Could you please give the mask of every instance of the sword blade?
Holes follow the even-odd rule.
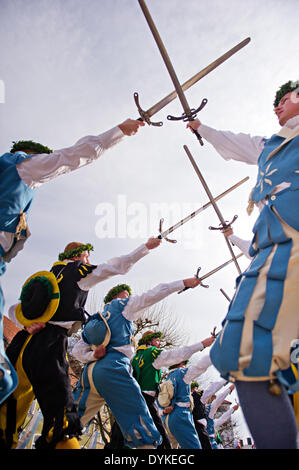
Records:
[[[231,263],[235,261],[233,257],[232,259],[229,260],[220,265],[201,277],[199,277],[200,282],[201,281],[209,277],[225,267]],[[243,256],[243,253],[240,253],[236,256],[235,257],[236,259],[241,258],[239,257]]]
[[[225,267],[229,264],[235,261],[233,257],[232,259],[231,259],[219,266],[213,269],[213,270],[201,277],[198,277],[198,280],[201,281],[209,277]],[[189,287],[183,287],[185,288],[181,290],[177,293],[179,294],[184,292],[189,289],[191,288]],[[235,257],[237,258],[243,256],[243,253],[240,253],[240,254]],[[209,287],[209,286],[201,284],[204,287]]]
[[[191,153],[186,145],[184,145],[184,150],[185,150],[190,161],[205,190],[212,205],[223,227],[225,227],[226,223],[224,218],[221,213],[210,190],[199,169],[195,162],[195,161]],[[241,270],[239,266],[237,261],[230,243],[226,236],[224,234],[224,237],[230,252],[234,260],[237,269],[239,273],[240,274],[241,274]]]
[[[158,237],[163,238],[167,236],[167,235],[186,223],[197,215],[199,214],[212,205],[212,203],[211,202],[207,202],[201,207],[184,218],[180,221],[161,233]],[[214,198],[215,202],[219,200],[225,196],[245,182],[248,181],[249,177],[245,177],[245,178],[241,180]]]
[[[183,84],[181,86],[184,91],[188,90],[192,86],[216,68],[241,49],[250,42],[251,38],[247,38],[241,42],[225,53],[199,72],[193,76]],[[177,96],[177,92],[175,90],[165,97],[148,109],[145,113],[150,117],[158,112],[174,100]]]
[[[190,108],[179,81],[172,64],[162,40],[153,20],[144,0],[138,0],[140,6],[142,10],[151,31],[158,47],[160,51],[162,58],[165,64],[170,76],[173,83],[179,99],[185,112],[187,116],[190,114]]]
[[[224,290],[221,288],[220,287],[220,291],[229,302],[231,302],[231,300]]]

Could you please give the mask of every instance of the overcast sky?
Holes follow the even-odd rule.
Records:
[[[33,139],[55,149],[69,146],[85,135],[97,135],[113,127],[129,117],[139,117],[132,97],[135,91],[139,92],[141,106],[146,110],[174,89],[172,83],[137,0],[0,0],[0,49],[1,53],[0,144],[3,153],[10,150],[12,140]],[[34,272],[49,268],[69,241],[91,242],[95,248],[90,261],[96,265],[116,255],[126,254],[158,232],[159,217],[165,216],[165,228],[207,202],[207,197],[183,149],[184,144],[188,146],[215,196],[246,176],[251,177],[248,182],[218,203],[225,219],[229,220],[237,213],[234,231],[238,235],[249,240],[257,212],[248,217],[246,211],[248,196],[256,178],[256,168],[239,163],[223,161],[208,143],[201,147],[182,122],[171,122],[166,119],[167,114],[180,115],[182,111],[179,101],[175,101],[152,119],[165,122],[162,127],[145,126],[135,137],[125,137],[121,143],[106,153],[95,163],[42,186],[37,192],[29,218],[29,224],[32,234],[23,251],[8,267],[2,282],[7,307],[18,299],[22,283]],[[226,0],[147,0],[147,4],[181,83],[186,80],[246,37],[251,37],[251,43],[185,93],[191,108],[198,107],[204,97],[209,102],[199,116],[204,123],[219,129],[269,136],[279,129],[272,107],[275,92],[285,81],[298,79],[298,21],[299,5],[297,0]],[[209,209],[169,236],[178,240],[177,244],[164,243],[137,264],[127,276],[114,278],[97,287],[95,294],[100,301],[109,288],[121,281],[129,283],[137,294],[160,283],[191,277],[200,265],[202,275],[230,258],[222,233],[207,228],[219,223],[213,209]],[[200,287],[180,295],[174,294],[168,299],[168,307],[177,315],[184,316],[186,329],[190,334],[190,343],[205,338],[216,325],[219,329],[229,303],[218,289],[222,288],[232,297],[237,271],[232,265],[207,280],[208,290]],[[244,257],[239,261],[243,270],[248,262]]]

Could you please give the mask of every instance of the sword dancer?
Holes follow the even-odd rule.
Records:
[[[199,385],[198,382],[195,381],[191,383],[191,392],[193,400],[193,409],[192,414],[194,422],[195,427],[203,450],[212,450],[212,448],[209,436],[206,430],[207,416],[205,406],[202,402],[201,398],[203,391],[198,389]]]
[[[9,359],[18,372],[19,383],[15,391],[5,400],[0,409],[0,445],[4,448],[15,448],[18,441],[18,432],[24,421],[32,401],[36,397],[43,415],[44,422],[42,432],[35,445],[37,449],[72,448],[80,448],[77,439],[81,432],[81,426],[68,377],[67,344],[67,337],[77,327],[86,321],[85,305],[89,289],[113,276],[127,273],[135,263],[161,244],[161,240],[152,238],[127,255],[117,257],[97,266],[89,264],[89,251],[93,249],[91,245],[72,241],[59,256],[59,262],[54,263],[51,272],[45,271],[37,273],[26,280],[21,293],[21,302],[9,309],[9,316],[18,326],[30,328],[30,333],[24,329],[17,333],[7,349]],[[104,352],[98,349],[95,357],[101,357]]]
[[[161,340],[162,332],[146,331],[143,335],[138,344],[139,346],[133,359],[132,364],[134,371],[134,376],[139,384],[143,395],[147,403],[150,412],[156,425],[162,436],[163,440],[162,444],[157,449],[162,449],[171,448],[169,440],[166,433],[156,405],[155,400],[158,392],[161,379],[161,368],[169,366],[184,360],[188,360],[195,352],[200,351],[209,346],[214,342],[215,338],[212,336],[190,346],[184,346],[180,348],[175,348],[167,350],[161,348]]]
[[[251,243],[249,240],[245,240],[240,238],[234,234],[233,229],[229,226],[221,231],[228,237],[232,244],[238,246],[239,248],[248,259],[252,260],[252,258],[249,254],[249,250]],[[299,429],[299,391],[295,392],[289,391],[289,397],[293,406],[296,417],[298,429]],[[298,378],[298,364],[291,363],[291,370],[289,372],[295,382]],[[295,352],[296,347],[291,349],[291,355],[293,350]]]
[[[292,342],[299,339],[298,303],[299,249],[298,189],[299,184],[299,83],[289,81],[280,87],[275,96],[274,110],[282,127],[278,133],[267,139],[257,136],[219,131],[202,124],[199,120],[188,123],[187,127],[198,130],[225,160],[233,159],[258,166],[258,178],[250,197],[249,214],[255,205],[259,208],[260,214],[253,228],[254,235],[249,252],[253,259],[249,267],[237,280],[237,289],[223,324],[223,329],[211,351],[211,360],[223,377],[235,382],[241,408],[257,448],[296,448],[297,427],[294,413],[287,395],[286,387],[293,391],[298,390],[298,382],[292,374],[290,353]]]
[[[169,367],[169,373],[166,380],[161,386],[161,390],[158,397],[158,404],[163,410],[163,421],[172,443],[173,448],[176,448],[175,440],[181,449],[202,449],[201,445],[194,423],[192,412],[193,404],[191,392],[191,382],[206,371],[211,365],[211,361],[209,355],[202,357],[195,363],[187,367],[188,361],[184,361]]]
[[[161,284],[139,296],[131,296],[131,290],[129,286],[125,285],[116,286],[110,290],[104,300],[105,306],[103,313],[93,315],[84,327],[81,340],[76,344],[72,351],[72,355],[81,362],[88,362],[83,371],[74,393],[82,424],[86,425],[100,410],[105,402],[111,410],[122,432],[124,439],[124,446],[132,448],[155,448],[162,442],[161,436],[155,425],[138,383],[131,373],[131,361],[135,352],[133,341],[134,328],[133,321],[139,318],[143,310],[185,287],[193,288],[199,285],[200,281],[196,277],[165,284]],[[90,345],[96,350],[98,346],[107,342],[106,355],[96,362]],[[108,331],[109,341],[104,340]]]
[[[97,136],[89,136],[81,138],[76,144],[70,147],[53,151],[45,146],[30,140],[15,142],[10,151],[0,156],[0,277],[5,273],[6,263],[10,262],[24,246],[24,244],[30,235],[27,219],[36,190],[43,184],[63,174],[73,171],[97,160],[104,152],[123,139],[124,135],[130,136],[136,133],[140,126],[144,126],[144,122],[129,119],[108,131]],[[17,375],[6,356],[3,343],[3,325],[2,318],[4,307],[4,297],[0,284],[0,404],[14,390],[17,384]]]

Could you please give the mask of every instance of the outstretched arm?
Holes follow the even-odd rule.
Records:
[[[163,350],[157,358],[152,364],[157,370],[164,366],[164,367],[168,367],[172,365],[177,364],[184,361],[189,359],[195,352],[202,351],[206,347],[210,346],[214,341],[214,337],[209,337],[199,342],[189,346],[185,346],[180,348],[167,350]]]
[[[37,154],[17,165],[17,169],[20,177],[27,186],[34,189],[47,182],[61,175],[75,170],[81,167],[91,163],[97,159],[107,150],[116,144],[122,139],[124,135],[133,135],[137,132],[139,127],[145,124],[141,121],[128,119],[121,124],[104,133],[97,136],[87,136],[82,138],[73,146],[57,150],[50,154]]]
[[[228,394],[232,393],[235,387],[232,383],[227,389],[226,389],[212,402],[209,415],[210,418],[213,419],[215,415],[217,410],[223,402]]]
[[[251,136],[248,134],[243,133],[235,134],[229,131],[219,131],[202,124],[198,119],[191,121],[187,124],[188,128],[197,130],[204,139],[211,143],[217,152],[221,156],[226,160],[230,160],[231,159],[249,164],[257,164],[258,159],[264,147],[264,138],[259,136]]]
[[[127,255],[120,256],[112,259],[103,264],[98,265],[92,272],[78,282],[78,286],[83,290],[88,290],[92,287],[101,282],[115,275],[125,274],[132,268],[134,264],[149,253],[149,251],[157,247],[161,244],[161,240],[156,238],[150,238],[147,243],[142,245],[132,252]]]
[[[222,425],[229,420],[232,414],[238,409],[238,405],[236,405],[230,408],[218,418],[217,417],[214,421],[214,424],[215,430],[219,429],[221,425]]]
[[[74,345],[74,346],[71,352],[72,356],[77,360],[80,362],[85,363],[92,361],[95,361],[105,356],[106,352],[105,346],[101,345],[100,345],[93,349],[90,345],[84,342],[82,338]]]
[[[249,250],[251,243],[251,241],[242,239],[234,235],[232,228],[229,226],[222,230],[221,230],[224,234],[232,243],[232,244],[237,246],[248,259],[252,259],[252,258],[249,254]]]
[[[185,287],[195,288],[200,283],[196,277],[191,278],[170,283],[165,283],[161,284],[139,296],[135,296],[131,297],[126,306],[123,312],[124,317],[129,321],[133,321],[139,318],[142,314],[143,310],[157,303],[171,294],[180,290]]]
[[[183,379],[185,383],[189,384],[196,378],[205,372],[212,364],[209,354],[207,354],[199,359],[196,364],[190,366],[187,371]]]
[[[209,386],[203,393],[201,400],[203,404],[206,404],[211,396],[217,393],[222,387],[228,383],[226,379],[221,378],[221,379],[215,382],[212,382]]]

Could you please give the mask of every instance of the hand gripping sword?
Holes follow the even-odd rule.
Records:
[[[209,277],[225,267],[229,264],[235,261],[234,260],[233,258],[215,268],[206,274],[200,277],[199,278],[199,273],[201,269],[201,267],[200,266],[197,270],[197,272],[195,275],[200,282],[200,285],[203,287],[208,288],[209,286],[202,283],[203,280]],[[183,287],[185,288],[181,290],[177,293],[179,294],[189,289],[189,287]],[[243,253],[239,253],[235,258],[239,258],[239,257],[243,256]]]
[[[229,227],[236,219],[238,217],[235,215],[231,222],[228,223],[223,217],[208,186],[195,162],[193,157],[191,153],[186,145],[182,146],[186,152],[188,157],[200,180],[216,213],[220,221],[220,229]],[[225,235],[224,236],[225,240],[236,266],[239,273],[241,275],[241,270],[238,263],[233,251],[232,247],[229,241]],[[214,229],[214,227],[209,227],[210,229]]]
[[[187,90],[191,87],[201,79],[207,75],[233,55],[250,42],[250,38],[245,39],[211,63],[209,65],[193,76],[182,85],[183,91]],[[140,119],[139,117],[138,120],[144,121],[149,125],[158,126],[162,126],[164,122],[152,122],[150,118],[174,100],[177,96],[177,92],[174,90],[146,111],[142,109],[139,103],[139,96],[137,92],[134,93],[134,100],[140,115]]]
[[[178,241],[170,239],[167,236],[175,230],[180,227],[213,204],[211,202],[207,202],[207,203],[178,222],[166,230],[162,232],[162,226],[164,219],[160,219],[159,227],[159,231],[160,233],[157,238],[161,239],[165,239],[167,241],[172,243],[176,243]],[[245,182],[249,179],[249,177],[245,177],[245,178],[241,180],[213,199],[217,201],[232,191]]]
[[[198,112],[203,109],[207,102],[206,98],[203,99],[200,105],[197,109],[192,109],[190,108],[184,93],[182,86],[181,86],[171,62],[165,47],[148,9],[146,5],[144,0],[138,0],[140,6],[155,40],[172,81],[179,99],[182,105],[184,112],[181,117],[166,116],[168,120],[174,120],[193,121],[197,115]],[[195,134],[201,145],[203,145],[202,139],[199,133],[195,130],[192,132]]]

